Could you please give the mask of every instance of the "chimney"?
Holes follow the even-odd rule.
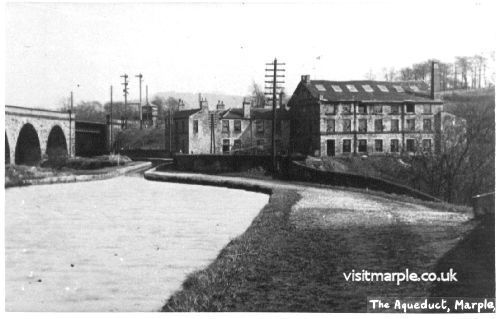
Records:
[[[184,101],[181,99],[178,100],[178,105],[180,111],[184,106]]]
[[[310,75],[302,75],[301,78],[301,82],[306,83],[306,84],[310,83]]]
[[[204,109],[208,110],[208,100],[207,102],[206,97],[205,99],[201,98],[201,94],[200,96],[200,109]]]
[[[224,110],[225,108],[224,102],[220,100],[219,100],[217,104],[217,105],[216,109],[219,110]]]
[[[438,62],[432,61],[431,64],[431,90],[430,97],[431,99],[435,99],[435,93],[439,91],[440,91],[440,87],[439,70],[439,66]]]
[[[243,105],[243,117],[248,119],[250,116],[251,102],[245,100],[244,98]]]

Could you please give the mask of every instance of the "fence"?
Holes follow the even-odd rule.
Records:
[[[327,171],[323,171],[309,167],[296,161],[292,161],[288,165],[287,173],[287,178],[291,180],[304,181],[336,186],[340,186],[367,189],[389,193],[412,196],[413,197],[428,201],[440,201],[440,200],[432,196],[403,185],[387,181],[382,179],[354,174]]]

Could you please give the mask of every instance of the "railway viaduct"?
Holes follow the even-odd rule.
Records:
[[[75,123],[68,112],[55,111],[6,105],[5,110],[5,164],[12,164],[36,165],[44,159],[59,156],[74,156],[75,152]]]

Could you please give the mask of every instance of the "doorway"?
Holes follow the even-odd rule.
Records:
[[[328,139],[327,142],[327,156],[335,156],[335,140],[332,139]]]

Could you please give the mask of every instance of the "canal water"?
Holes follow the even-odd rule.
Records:
[[[6,189],[5,235],[6,311],[158,311],[168,297],[179,288],[187,274],[207,266],[230,240],[244,232],[261,209],[268,202],[268,196],[263,194],[224,188],[148,181],[138,176],[126,176],[103,181],[35,186]]]

